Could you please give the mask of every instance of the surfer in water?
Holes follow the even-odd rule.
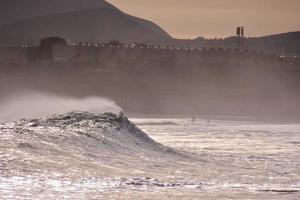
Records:
[[[211,116],[208,114],[206,118],[207,120],[207,126],[210,126]]]
[[[196,123],[196,119],[197,121],[196,116],[192,116],[192,122],[195,123]]]

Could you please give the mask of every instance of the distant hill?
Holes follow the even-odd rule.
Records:
[[[9,45],[17,45],[23,43],[36,43],[42,38],[46,36],[59,36],[67,38],[70,41],[105,41],[113,39],[131,42],[155,42],[171,40],[171,36],[158,26],[149,21],[128,15],[118,9],[105,1],[101,0],[53,0],[49,1],[43,0],[2,0],[0,3],[0,29],[0,45],[4,46]]]
[[[248,39],[246,45],[256,47],[258,47],[263,50],[270,52],[271,52],[291,53],[300,55],[300,31],[296,32],[293,32],[278,34],[271,35],[258,38],[252,38]]]
[[[103,0],[0,0],[0,26],[22,20],[45,15],[53,14],[70,12],[85,9],[102,8],[104,7],[118,9]]]
[[[296,31],[298,32],[292,32],[277,34],[269,35],[261,37],[263,39],[272,39],[287,40],[285,39],[299,41],[300,39],[300,31]]]
[[[230,37],[222,39],[205,39],[201,37],[191,40],[174,39],[166,32],[161,28],[152,22],[129,15],[123,12],[114,6],[103,0],[0,0],[0,46],[13,46],[25,43],[37,44],[40,39],[47,36],[58,36],[66,38],[69,42],[86,41],[105,42],[109,40],[119,40],[123,42],[143,42],[156,44],[169,45],[198,47],[231,48],[237,48],[237,42],[236,37]],[[260,37],[245,38],[245,48],[259,50],[272,53],[288,53],[300,55],[300,32],[285,33]]]
[[[257,50],[261,50],[268,53],[275,53],[279,54],[283,53],[294,54],[300,55],[300,31],[296,32],[293,32],[277,34],[270,35],[259,37],[255,37],[245,38],[244,43],[244,48],[250,50],[252,49]],[[230,37],[222,39],[207,39],[200,37],[192,40],[175,40],[175,44],[179,46],[205,47],[210,48],[210,47],[219,48],[237,48],[237,37]]]

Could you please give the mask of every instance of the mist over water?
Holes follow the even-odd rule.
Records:
[[[94,96],[80,99],[79,98],[75,98],[37,92],[27,92],[25,95],[25,93],[14,95],[0,103],[0,122],[5,122],[22,119],[24,118],[27,119],[45,117],[59,114],[63,114],[74,111],[79,111],[97,113],[101,113],[108,112],[117,113],[123,110],[115,103],[115,102],[106,98],[98,97]]]

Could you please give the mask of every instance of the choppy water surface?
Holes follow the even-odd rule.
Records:
[[[266,198],[262,192],[270,192],[274,194],[270,199],[300,199],[300,124],[270,124],[242,121],[211,120],[208,125],[207,120],[198,119],[195,123],[190,119],[134,119],[133,121],[155,140],[160,142],[165,145],[184,151],[193,153],[197,157],[201,159],[201,162],[212,166],[209,171],[218,173],[215,178],[208,182],[217,184],[209,185],[221,189],[243,188],[247,191],[256,191],[258,195],[254,197],[249,196],[249,199],[253,198],[262,199]],[[280,196],[285,193],[286,196]],[[243,198],[247,198],[247,195]]]
[[[300,124],[292,124],[278,125],[239,121],[212,120],[208,126],[206,120],[198,120],[194,123],[189,119],[132,119],[137,127],[121,115],[119,116],[111,114],[97,115],[86,113],[71,113],[50,118],[12,122],[0,125],[0,199],[159,199],[291,199],[300,200]],[[152,139],[143,133],[146,132]]]

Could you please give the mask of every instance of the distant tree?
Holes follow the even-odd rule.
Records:
[[[48,37],[41,39],[40,43],[39,43],[37,55],[38,59],[46,60],[49,59],[53,58],[53,45],[61,44],[66,45],[67,43],[66,39],[54,36],[52,37]]]

